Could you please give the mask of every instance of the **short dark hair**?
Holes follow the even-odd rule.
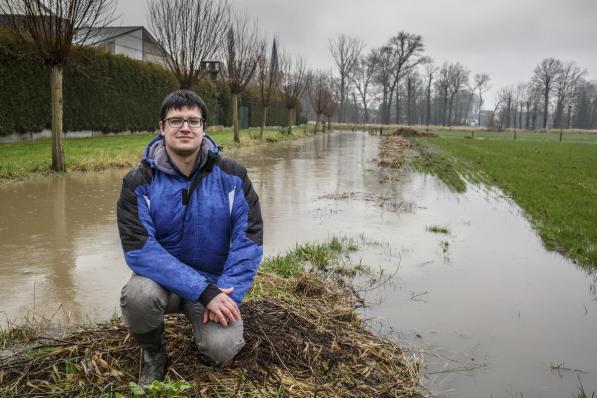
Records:
[[[193,108],[199,108],[201,112],[201,117],[207,122],[207,108],[203,99],[191,90],[181,89],[168,94],[165,98],[162,104],[160,114],[160,120],[163,121],[166,117],[169,110],[174,109],[180,110],[184,107]]]

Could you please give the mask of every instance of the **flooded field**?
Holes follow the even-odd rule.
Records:
[[[356,132],[327,135],[300,141],[224,152],[244,162],[260,196],[265,226],[264,244],[267,256],[293,247],[296,242],[326,239],[333,235],[350,236],[362,243],[356,258],[372,268],[394,277],[372,290],[361,292],[371,305],[362,310],[373,328],[397,340],[408,350],[425,357],[426,373],[424,385],[438,396],[495,397],[569,397],[578,392],[579,379],[588,393],[597,390],[597,300],[594,279],[563,256],[547,251],[515,204],[498,192],[470,185],[464,194],[453,193],[434,177],[412,172],[393,183],[376,165],[379,138]],[[115,220],[115,206],[123,170],[6,184],[0,188],[0,252],[0,292],[2,323],[32,311],[78,321],[108,319],[117,309],[120,288],[131,275],[123,260]]]

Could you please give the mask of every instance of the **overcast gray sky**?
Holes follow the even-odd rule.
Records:
[[[487,105],[492,105],[494,95],[498,88],[528,80],[536,64],[543,58],[552,56],[565,61],[574,61],[587,70],[589,79],[597,79],[597,0],[297,0],[228,0],[234,8],[247,11],[250,16],[257,18],[263,31],[279,37],[281,45],[290,52],[303,55],[311,68],[334,68],[327,41],[341,33],[358,37],[370,48],[384,44],[389,37],[401,30],[422,35],[427,53],[438,64],[459,61],[471,70],[471,75],[481,72],[489,73],[492,80]],[[146,18],[147,0],[119,0],[118,11],[121,16],[116,25],[148,25]]]

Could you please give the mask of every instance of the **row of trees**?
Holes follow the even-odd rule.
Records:
[[[362,122],[424,124],[464,124],[471,115],[479,116],[484,94],[488,89],[489,77],[486,73],[474,75],[471,83],[470,71],[459,63],[444,63],[441,67],[434,64],[433,60],[424,53],[424,42],[420,35],[402,31],[389,38],[385,45],[365,51],[365,45],[359,39],[342,34],[329,42],[330,52],[336,66],[336,76],[330,80],[335,92],[339,108],[338,117],[339,122]]]
[[[492,120],[498,129],[507,128],[534,129],[543,128],[570,129],[568,128],[591,129],[597,129],[597,82],[588,80],[586,71],[573,62],[566,63],[554,58],[546,58],[539,63],[534,70],[533,75],[529,81],[520,83],[515,87],[511,86],[503,87],[498,91]]]
[[[530,81],[514,87],[506,87],[499,90],[496,96],[494,108],[482,113],[485,95],[490,88],[490,76],[485,73],[471,74],[470,70],[459,62],[437,65],[424,51],[424,44],[422,36],[402,31],[393,36],[382,46],[365,51],[365,44],[357,38],[341,34],[329,42],[329,48],[336,67],[334,75],[329,77],[329,87],[339,108],[337,119],[342,122],[450,125],[475,124],[483,122],[486,126],[499,129],[512,127],[529,129],[546,128],[597,128],[597,82],[587,80],[585,71],[573,62],[568,63],[552,58],[545,59],[538,64]]]

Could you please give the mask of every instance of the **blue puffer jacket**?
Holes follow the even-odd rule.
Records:
[[[147,145],[142,162],[124,177],[121,193],[117,206],[118,227],[126,261],[134,273],[152,279],[166,289],[195,303],[205,291],[214,290],[214,286],[221,288],[234,288],[231,298],[239,305],[252,283],[263,254],[262,237],[262,219],[258,198],[247,175],[246,169],[234,160],[220,156],[215,142],[209,137],[204,138],[196,168],[190,178],[186,178],[174,168],[168,159],[162,137],[158,136]]]

